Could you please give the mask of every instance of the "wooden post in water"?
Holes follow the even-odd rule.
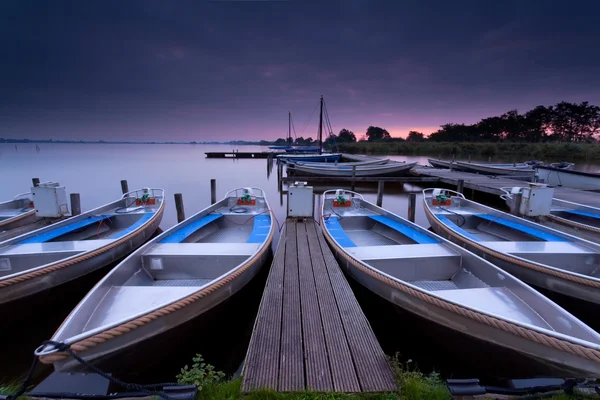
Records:
[[[282,184],[283,163],[279,160],[278,160],[277,164],[278,170],[277,169],[278,188],[279,192],[283,191],[282,190],[283,182]]]
[[[415,221],[416,201],[416,195],[415,193],[411,193],[409,194],[408,203],[408,211],[407,216],[409,221],[414,223]]]
[[[351,190],[354,191],[355,191],[355,187],[356,169],[356,165],[353,165],[352,168],[352,175]]]
[[[181,193],[175,193],[174,196],[175,203],[178,223],[182,222],[185,218],[185,214],[183,202],[182,195]]]
[[[457,192],[462,193],[463,193],[464,187],[464,180],[460,179],[457,182]]]
[[[33,187],[38,187],[40,182],[40,179],[38,178],[32,178],[32,181]]]
[[[471,160],[471,154],[469,154],[468,161],[470,164]]]
[[[491,163],[492,159],[492,158],[491,154],[489,157],[488,155],[488,163]]]
[[[127,180],[121,180],[121,185],[122,193],[125,194],[129,192],[128,184]]]
[[[211,204],[215,204],[216,202],[216,179],[212,179],[210,180],[211,194]]]
[[[80,194],[78,193],[72,193],[70,194],[71,214],[73,216],[80,215],[81,213]]]
[[[380,207],[382,206],[382,202],[384,189],[384,183],[386,183],[382,180],[380,180],[378,181],[378,185],[377,196],[376,205]]]

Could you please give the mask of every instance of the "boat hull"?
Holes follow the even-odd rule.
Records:
[[[322,167],[321,168],[301,165],[295,165],[287,169],[290,173],[293,169],[293,174],[300,175],[328,176],[335,177],[352,177],[350,176],[365,177],[392,176],[405,176],[417,163],[410,163],[408,164],[393,165],[387,164],[379,166],[371,166],[363,167],[357,166],[353,171],[353,168],[347,167],[342,168],[334,166],[328,168]]]
[[[249,263],[247,268],[234,279],[216,288],[210,293],[196,301],[138,327],[97,345],[88,348],[84,355],[86,362],[101,367],[111,366],[111,372],[128,372],[128,366],[121,365],[121,360],[130,359],[132,353],[140,353],[140,349],[152,349],[152,344],[171,334],[175,334],[178,328],[184,328],[187,323],[197,323],[196,319],[201,319],[204,314],[209,312],[223,303],[240,291],[260,272],[262,268],[272,256],[270,241],[268,246]],[[61,361],[57,361],[53,363],[55,370],[63,372],[84,370],[83,366],[73,359],[68,359]]]
[[[540,375],[563,377],[568,376],[582,376],[582,371],[589,371],[590,365],[589,360],[584,360],[572,354],[561,351],[496,328],[490,324],[486,324],[430,304],[418,298],[396,288],[377,278],[377,274],[362,268],[338,246],[325,228],[324,231],[325,237],[341,267],[357,282],[372,292],[398,307],[437,325],[496,347],[513,350],[526,357],[535,361],[539,368],[535,371]],[[600,364],[596,373],[600,375]],[[589,373],[583,372],[586,377]]]
[[[143,227],[120,239],[118,245],[109,249],[98,248],[99,255],[90,256],[87,252],[68,260],[69,265],[38,276],[15,283],[3,288],[0,300],[0,306],[8,303],[15,304],[22,300],[54,287],[63,285],[104,267],[124,257],[142,245],[155,233],[161,222],[165,206],[163,201],[160,208],[151,219]],[[58,263],[68,262],[66,260],[62,260]]]
[[[549,167],[536,167],[536,171],[538,176],[538,182],[553,186],[559,186],[576,189],[585,190],[600,190],[600,175],[577,171],[567,170]]]
[[[493,251],[484,249],[480,246],[472,242],[465,239],[442,224],[432,215],[427,206],[424,206],[427,219],[435,233],[457,244],[491,262],[514,276],[527,283],[554,292],[558,293],[597,305],[600,305],[600,293],[597,288],[576,282],[519,265],[523,260],[512,256],[508,254],[497,255]]]
[[[517,177],[524,180],[532,180],[535,175],[535,171],[532,167],[523,168],[507,167],[503,167],[481,164],[460,162],[456,162],[457,166],[462,170],[467,172],[487,174],[494,175],[501,175],[506,176]]]
[[[437,168],[443,168],[448,169],[452,168],[456,169],[456,163],[454,162],[442,160],[427,159],[432,167]]]
[[[278,155],[276,159],[286,161],[315,162],[333,162],[341,160],[341,154],[292,154]]]

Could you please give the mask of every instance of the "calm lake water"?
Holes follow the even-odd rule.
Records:
[[[42,181],[55,181],[66,187],[67,193],[80,193],[82,211],[97,207],[121,197],[120,180],[127,179],[130,190],[145,187],[165,188],[168,204],[160,227],[165,230],[176,224],[176,213],[173,198],[174,193],[182,193],[187,218],[210,205],[210,179],[216,178],[218,200],[234,188],[251,186],[264,189],[276,217],[281,224],[286,217],[286,199],[278,193],[276,166],[269,172],[267,159],[205,159],[205,151],[231,151],[234,147],[226,145],[155,145],[39,144],[39,152],[34,144],[0,144],[0,201],[11,199],[14,195],[30,191],[31,178],[37,177]],[[214,335],[205,342],[193,337],[177,342],[182,344],[169,361],[161,360],[161,365],[149,367],[148,371],[136,371],[133,377],[136,381],[171,380],[181,367],[197,352],[202,353],[208,361],[232,375],[243,360],[266,277],[264,272],[252,286],[226,307],[226,318],[215,316]],[[411,358],[424,370],[440,370],[447,376],[459,373],[461,377],[481,377],[481,369],[475,365],[463,365],[454,358],[448,361],[442,346],[434,350],[429,342],[425,343],[418,330],[409,322],[410,330],[402,324],[392,331],[391,320],[402,321],[384,302],[351,282],[359,300],[386,352],[391,356],[398,350],[406,359]],[[0,369],[0,379],[17,377],[26,371],[31,358],[31,352],[42,340],[47,339],[81,297],[77,294],[69,298],[65,296],[63,310],[57,311],[54,320],[46,326],[38,319],[31,319],[31,336],[12,347],[17,349],[8,371]],[[383,207],[406,218],[408,193],[417,193],[416,222],[429,229],[421,202],[421,191],[426,187],[386,182]],[[375,202],[377,186],[373,184],[357,184],[356,191],[362,193],[368,201]],[[427,157],[390,156],[393,160],[413,162],[428,165]],[[497,205],[502,203],[495,196],[483,196],[475,200]],[[595,172],[600,166],[592,164],[578,164],[576,169]],[[239,146],[238,151],[266,151],[266,147],[252,146]],[[319,193],[333,187],[315,186],[315,192]],[[494,159],[493,162],[512,162],[512,159]]]

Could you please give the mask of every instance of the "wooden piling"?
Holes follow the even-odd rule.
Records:
[[[128,184],[127,180],[121,180],[121,185],[122,193],[125,194],[129,192]]]
[[[463,179],[459,179],[457,182],[457,192],[462,193],[463,193],[464,189],[464,181]]]
[[[380,207],[382,206],[382,202],[384,189],[384,183],[386,183],[382,180],[380,180],[378,181],[378,185],[377,196],[376,205]]]
[[[183,202],[182,195],[181,193],[175,193],[174,196],[175,203],[177,215],[177,219],[178,223],[182,222],[185,218],[185,214]]]
[[[409,221],[414,223],[415,221],[416,201],[416,195],[415,193],[411,193],[409,194],[408,203],[408,209],[407,216]]]
[[[351,190],[354,191],[355,191],[355,187],[356,183],[355,178],[356,180],[356,165],[353,165],[352,168],[352,175]]]
[[[32,178],[32,181],[33,187],[38,187],[40,183],[40,179],[38,178]]]
[[[78,193],[72,193],[70,194],[71,214],[73,216],[80,215],[81,213],[80,194]]]
[[[278,177],[278,191],[280,192],[282,191],[283,183],[282,177],[283,171],[283,163],[280,161],[278,161],[278,174],[277,179]]]
[[[210,180],[211,196],[211,204],[215,204],[216,202],[216,179],[212,179]]]

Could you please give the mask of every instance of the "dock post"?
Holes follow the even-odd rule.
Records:
[[[468,161],[470,164],[471,162],[471,154],[469,154]]]
[[[175,203],[178,223],[182,222],[185,218],[185,214],[183,202],[182,195],[181,193],[175,193],[174,196]]]
[[[354,191],[355,191],[355,187],[356,169],[356,165],[353,165],[352,168],[352,175],[351,190]]]
[[[407,216],[409,221],[414,223],[415,221],[416,201],[416,194],[414,193],[410,193],[409,195],[408,210]]]
[[[40,182],[40,179],[38,178],[32,178],[32,181],[33,187],[38,187]]]
[[[277,174],[278,184],[278,189],[281,193],[283,185],[282,180],[283,167],[283,163],[280,161],[278,161],[277,165],[278,167]]]
[[[492,155],[488,156],[488,163],[491,163],[492,161],[492,156],[490,156]]]
[[[80,215],[81,213],[80,194],[78,193],[72,193],[70,194],[71,214],[73,216]]]
[[[127,180],[121,180],[121,185],[122,193],[125,194],[129,192],[128,184]]]
[[[384,189],[384,185],[385,181],[379,179],[378,184],[377,197],[376,204],[379,208],[380,207],[382,206],[382,202]]]
[[[464,189],[464,180],[460,179],[457,182],[457,192],[462,193],[463,193]]]
[[[216,179],[212,179],[210,180],[211,196],[211,204],[215,204],[216,202]]]

